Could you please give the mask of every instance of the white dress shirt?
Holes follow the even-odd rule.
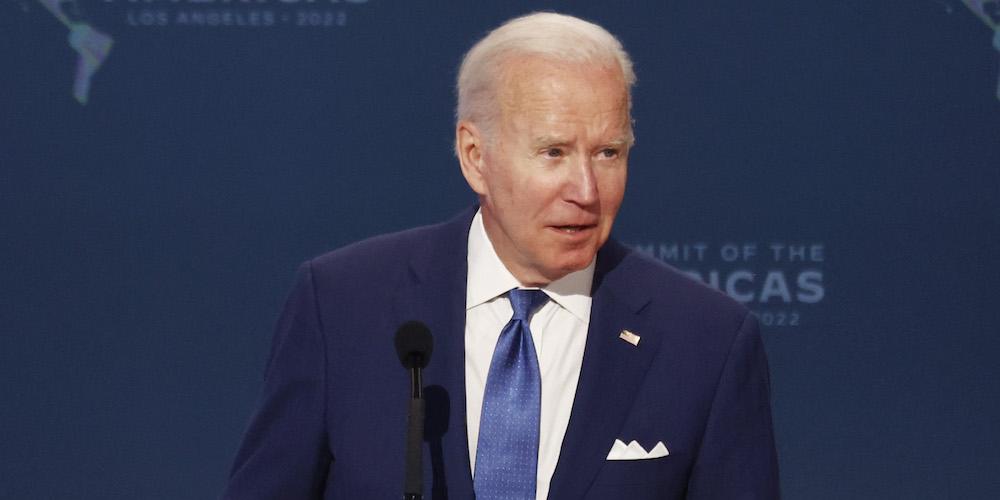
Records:
[[[536,500],[546,499],[569,420],[582,363],[591,310],[591,289],[594,270],[594,262],[584,269],[570,274],[541,288],[550,300],[531,317],[530,326],[539,364],[541,379],[541,405]],[[468,237],[468,265],[465,340],[465,364],[468,437],[471,468],[474,472],[482,405],[486,382],[494,350],[501,332],[514,313],[505,292],[522,286],[499,259],[483,225],[481,213],[476,213]]]

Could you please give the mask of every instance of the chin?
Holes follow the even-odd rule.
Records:
[[[558,276],[555,280],[561,278],[573,272],[579,271],[587,267],[593,259],[595,254],[591,252],[587,254],[582,255],[577,258],[569,259],[565,260],[553,268]]]

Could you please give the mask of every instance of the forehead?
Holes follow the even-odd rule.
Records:
[[[616,128],[620,131],[628,126],[628,92],[621,70],[616,63],[606,64],[558,61],[540,56],[523,56],[509,59],[505,65],[497,95],[501,112],[501,120],[506,123],[523,122],[530,124],[568,125],[577,124],[599,124],[604,128]]]

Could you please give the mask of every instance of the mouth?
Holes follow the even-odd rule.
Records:
[[[568,234],[576,234],[590,230],[596,227],[596,225],[568,225],[550,226],[554,229],[560,232]]]

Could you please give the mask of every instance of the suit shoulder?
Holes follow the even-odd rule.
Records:
[[[387,273],[404,269],[411,256],[418,252],[427,251],[428,247],[439,241],[445,231],[445,223],[428,225],[375,236],[355,242],[313,258],[308,263],[318,280],[335,275],[341,278],[353,276],[370,279],[385,277]]]
[[[638,265],[645,266],[650,277],[654,277],[663,287],[683,290],[694,301],[703,302],[727,309],[733,309],[744,312],[748,311],[744,305],[717,289],[713,288],[694,277],[656,258],[634,250],[630,250],[631,258],[636,259]]]
[[[734,332],[743,322],[750,312],[748,308],[728,295],[660,260],[618,243],[619,265],[622,274],[626,276],[634,289],[643,291],[660,310],[674,314],[681,314],[697,321],[697,323]]]

